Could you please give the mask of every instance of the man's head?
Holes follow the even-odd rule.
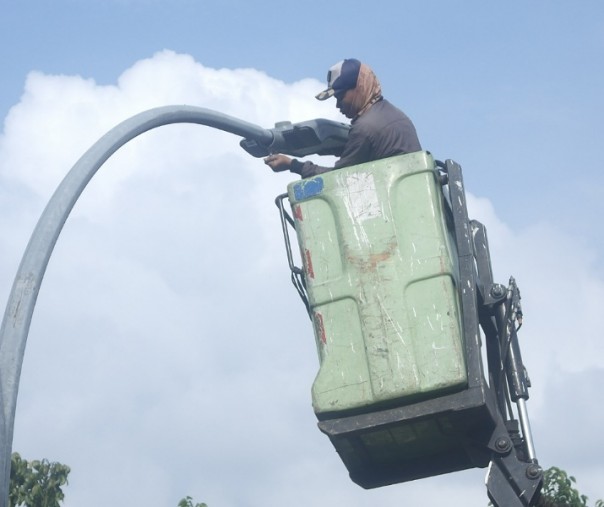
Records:
[[[325,100],[335,95],[337,97],[345,92],[356,87],[359,73],[361,66],[361,62],[355,59],[346,59],[337,63],[330,68],[327,75],[328,88],[315,96],[319,100]]]
[[[329,69],[327,78],[328,88],[315,96],[319,100],[325,100],[332,96],[336,98],[336,106],[346,117],[353,119],[361,115],[374,103],[382,98],[380,84],[372,70],[366,65],[355,59],[347,59],[339,62]]]

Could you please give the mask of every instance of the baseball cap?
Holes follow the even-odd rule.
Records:
[[[331,97],[337,92],[352,89],[356,87],[358,77],[361,63],[358,59],[346,59],[337,63],[330,68],[327,75],[328,88],[315,96],[319,100],[325,100]]]

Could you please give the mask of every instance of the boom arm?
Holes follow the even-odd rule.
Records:
[[[443,168],[448,181],[451,208],[454,218],[456,241],[460,252],[469,247],[472,254],[466,267],[467,280],[461,279],[462,284],[468,283],[475,287],[479,322],[485,336],[487,351],[489,379],[489,395],[495,404],[494,416],[495,426],[487,446],[492,453],[486,480],[488,496],[495,507],[523,507],[535,505],[538,499],[543,480],[543,474],[536,458],[526,405],[530,383],[521,355],[517,333],[522,323],[522,312],[520,304],[520,292],[512,276],[507,287],[493,282],[490,255],[485,227],[480,222],[468,220],[461,167],[449,159]],[[517,405],[518,420],[514,416],[511,401]],[[460,257],[460,268],[463,274],[463,259]]]

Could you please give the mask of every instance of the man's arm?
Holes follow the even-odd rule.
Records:
[[[265,163],[275,172],[280,172],[288,170],[296,174],[299,174],[302,178],[306,178],[327,172],[334,169],[331,167],[320,166],[309,161],[303,162],[300,161],[281,154],[275,154],[269,156],[264,159]]]

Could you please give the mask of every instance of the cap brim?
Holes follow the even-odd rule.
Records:
[[[327,88],[327,89],[323,91],[316,95],[316,99],[323,101],[333,96],[335,92],[333,88]]]

